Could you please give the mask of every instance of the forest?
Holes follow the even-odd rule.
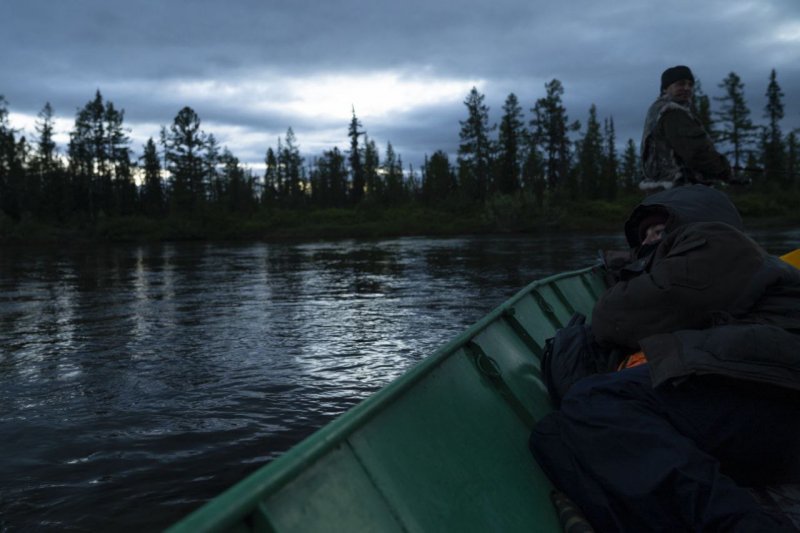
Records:
[[[354,112],[347,128],[348,147],[330,149],[313,158],[303,156],[291,126],[275,146],[265,148],[263,176],[255,173],[203,128],[200,117],[191,107],[182,107],[156,139],[150,138],[135,157],[123,111],[98,91],[77,113],[65,148],[54,142],[54,110],[45,102],[36,122],[36,135],[29,140],[9,125],[9,103],[0,95],[0,243],[72,239],[139,240],[364,236],[489,231],[528,231],[543,227],[595,227],[612,222],[616,228],[627,210],[641,198],[638,141],[617,142],[613,117],[601,118],[593,104],[583,124],[570,118],[563,103],[564,86],[554,78],[526,113],[513,92],[505,99],[499,124],[490,124],[485,96],[474,87],[464,99],[465,117],[460,122],[459,149],[453,161],[443,150],[432,150],[420,168],[406,167],[390,143],[381,151]],[[745,215],[791,218],[798,201],[798,130],[783,132],[784,98],[774,68],[769,75],[758,124],[751,115],[740,76],[732,72],[718,84],[722,96],[709,97],[698,82],[693,103],[698,117],[733,166],[741,184],[730,188]]]

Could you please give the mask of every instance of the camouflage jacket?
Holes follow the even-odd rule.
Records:
[[[661,96],[651,106],[647,114],[641,144],[641,157],[644,175],[640,188],[644,190],[655,190],[668,189],[674,186],[695,183],[709,183],[715,180],[728,180],[732,172],[726,158],[717,152],[709,136],[690,106],[673,100],[666,96]]]

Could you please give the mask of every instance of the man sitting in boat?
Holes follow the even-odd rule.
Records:
[[[642,263],[609,288],[594,307],[591,327],[595,339],[601,346],[622,348],[626,353],[641,351],[645,364],[583,378],[569,388],[559,409],[541,420],[531,434],[530,449],[552,481],[577,503],[598,531],[794,531],[785,517],[774,515],[759,505],[746,487],[799,481],[800,465],[800,271],[770,255],[742,232],[741,217],[725,194],[700,184],[670,189],[648,197],[633,212],[624,228],[630,246],[639,250]]]
[[[695,183],[709,183],[719,180],[729,181],[731,174],[731,169],[727,159],[716,150],[712,141],[695,113],[692,104],[695,77],[687,66],[676,66],[662,72],[660,95],[648,110],[641,143],[641,158],[645,177],[639,184],[640,188],[648,192],[655,192],[679,185]]]

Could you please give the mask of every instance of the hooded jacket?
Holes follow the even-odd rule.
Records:
[[[592,331],[599,344],[645,351],[654,386],[695,374],[714,374],[786,387],[800,390],[800,271],[770,255],[742,232],[741,217],[725,194],[701,184],[668,190],[648,197],[633,211],[625,226],[626,237],[632,248],[641,247],[638,224],[653,210],[665,210],[668,215],[663,239],[651,254],[641,260],[640,273],[609,288],[596,305],[592,317]]]

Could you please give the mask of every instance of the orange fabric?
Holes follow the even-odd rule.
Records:
[[[644,352],[640,351],[630,355],[623,360],[618,367],[617,370],[621,370],[634,367],[643,364],[648,363]]]
[[[782,260],[794,266],[800,270],[800,249],[797,249],[792,252],[786,254],[780,257]]]

